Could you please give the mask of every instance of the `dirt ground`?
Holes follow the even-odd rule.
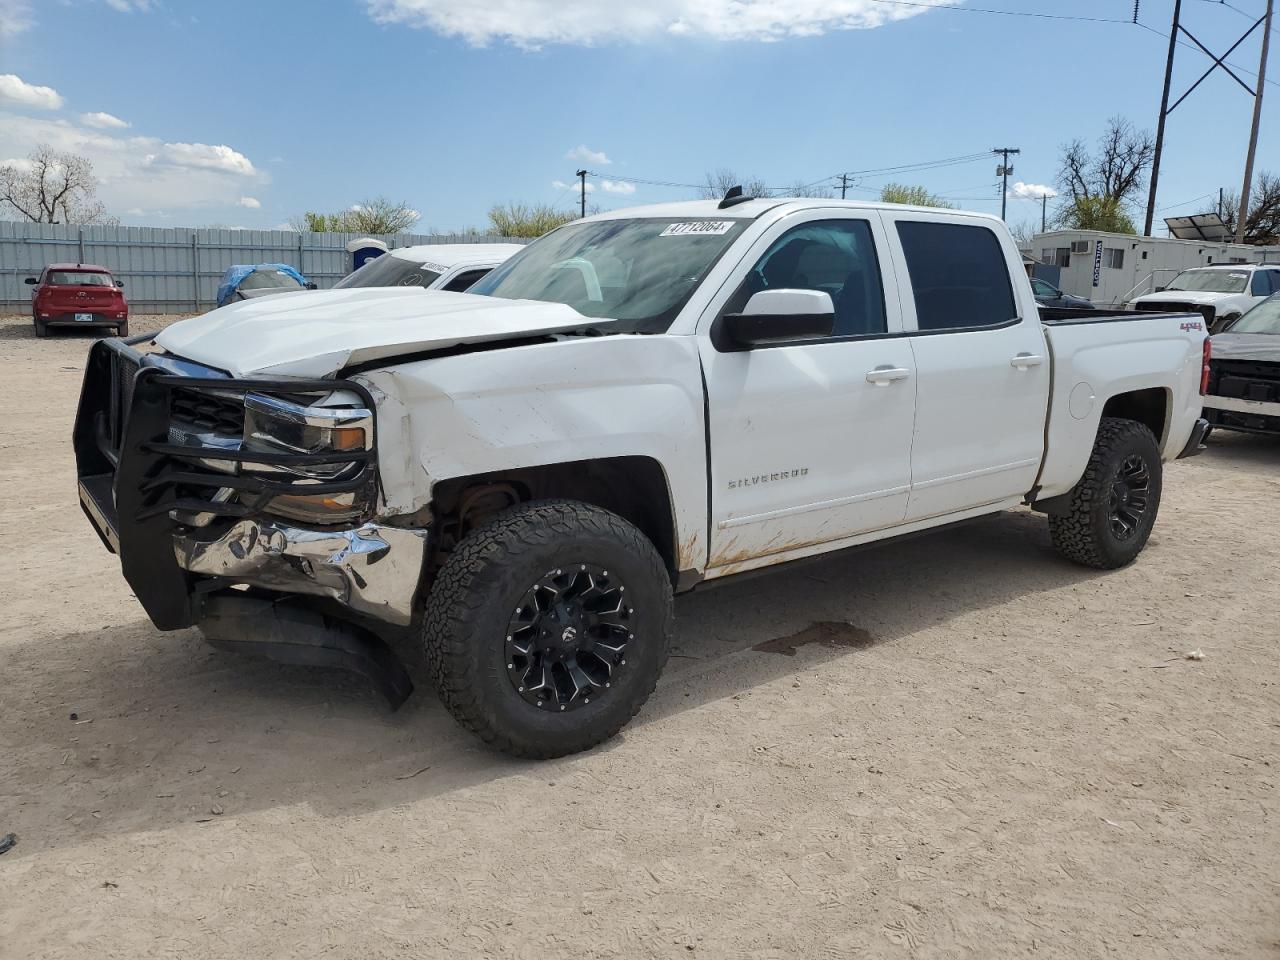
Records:
[[[1042,518],[1026,512],[707,590],[677,600],[678,650],[652,701],[620,738],[590,753],[551,763],[521,763],[489,753],[454,725],[425,685],[399,713],[390,714],[360,680],[339,673],[274,665],[209,650],[193,631],[165,635],[152,628],[77,507],[69,434],[89,335],[33,339],[29,319],[0,321],[5,427],[0,436],[0,833],[17,832],[20,843],[0,858],[0,958],[522,957],[985,958],[1280,958],[1280,579],[1280,442],[1218,434],[1205,455],[1167,468],[1164,506],[1149,548],[1132,568],[1100,575],[1056,558]],[[417,678],[424,672],[409,638],[402,649]]]

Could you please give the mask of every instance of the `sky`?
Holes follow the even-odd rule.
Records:
[[[1000,212],[995,147],[1018,147],[1011,184],[1022,184],[1009,204],[1009,223],[1039,226],[1041,186],[1054,184],[1064,141],[1097,138],[1113,114],[1155,130],[1173,0],[1141,0],[1137,26],[1131,0],[573,0],[0,0],[0,162],[23,158],[40,142],[88,156],[100,179],[98,196],[124,224],[277,228],[307,210],[336,211],[381,194],[421,213],[415,233],[483,227],[495,202],[578,204],[576,169],[591,170],[589,204],[601,210],[697,196],[690,186],[721,167],[778,186],[823,181],[840,172],[855,172],[850,197],[874,198],[888,180],[920,185],[966,209]],[[1240,189],[1253,100],[1224,72],[1216,71],[1170,116],[1158,203],[1161,218],[1212,208],[1219,188]],[[1184,0],[1183,22],[1208,48],[1225,51],[1265,8],[1265,0]],[[1274,42],[1257,164],[1280,174],[1280,58]],[[1212,64],[1189,43],[1177,50],[1174,97]],[[1229,58],[1250,85],[1257,73],[1260,29]],[[906,172],[862,173],[953,158],[974,158]]]

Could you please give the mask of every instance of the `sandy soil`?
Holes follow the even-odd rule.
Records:
[[[356,678],[248,660],[208,650],[193,632],[163,635],[152,628],[76,507],[69,431],[89,336],[34,340],[27,320],[0,322],[4,366],[0,522],[0,834],[14,830],[21,842],[0,859],[0,956],[7,958],[626,957],[1180,958],[1280,957],[1280,660],[1276,631],[1280,442],[1220,435],[1206,455],[1168,468],[1165,504],[1149,549],[1132,568],[1102,576],[1057,559],[1042,519],[1027,512],[701,592],[678,600],[678,654],[643,715],[617,740],[586,755],[538,765],[493,756],[459,730],[425,688],[394,715]],[[421,678],[421,659],[409,640],[404,655]]]

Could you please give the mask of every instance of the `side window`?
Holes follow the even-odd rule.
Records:
[[[1265,270],[1258,270],[1253,273],[1251,284],[1251,294],[1254,296],[1269,296],[1274,290],[1273,282],[1275,274],[1271,271]]]
[[[1032,283],[1035,295],[1039,297],[1053,298],[1056,294],[1056,290],[1046,282],[1037,278],[1033,278]]]
[[[921,331],[991,327],[1005,324],[1017,318],[1018,314],[1002,247],[994,232],[986,227],[947,223],[899,221],[897,225],[907,264],[916,307],[918,326]]]
[[[880,267],[870,226],[866,220],[842,220],[810,222],[789,230],[771,244],[726,305],[725,313],[740,312],[754,293],[768,289],[801,289],[821,291],[831,295],[835,312],[834,337],[887,333],[886,312]]]
[[[453,292],[464,292],[488,273],[490,268],[480,269],[462,272],[446,283],[442,289]]]

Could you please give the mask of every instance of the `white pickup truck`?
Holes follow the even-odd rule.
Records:
[[[338,664],[366,673],[396,706],[412,689],[403,667],[378,634],[409,625],[420,630],[437,687],[455,718],[494,747],[529,758],[581,751],[613,735],[636,714],[659,680],[672,631],[673,594],[735,574],[1026,505],[1048,514],[1053,541],[1068,558],[1096,568],[1120,567],[1143,550],[1160,504],[1162,462],[1199,450],[1206,333],[1201,315],[1131,315],[1043,322],[1010,233],[992,216],[867,203],[742,198],[661,205],[588,217],[541,237],[463,294],[403,288],[338,290],[239,303],[148,336],[100,341],[90,352],[75,434],[81,504],[157,628],[199,626],[211,642],[292,662]]]

